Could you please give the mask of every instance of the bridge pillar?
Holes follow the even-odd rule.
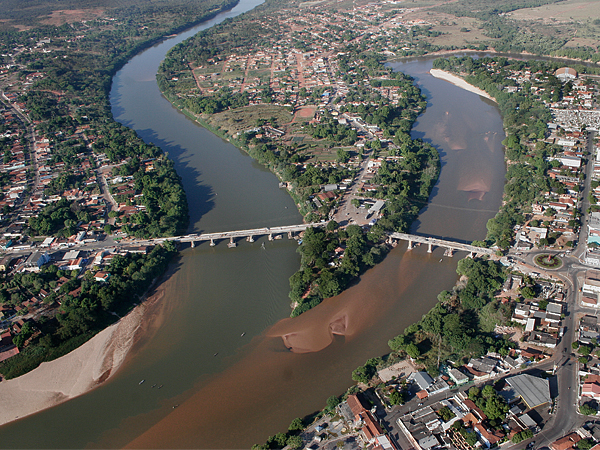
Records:
[[[431,253],[432,253],[432,243],[428,243],[428,251],[426,252]]]
[[[293,239],[293,236],[291,231],[290,231],[286,234],[288,234],[288,239],[291,239],[289,240]]]
[[[268,240],[271,241],[273,240],[273,235],[271,232],[268,237]]]
[[[191,244],[191,248],[195,248],[195,243],[192,239]]]
[[[409,239],[408,244],[407,250],[412,250],[413,248],[413,243],[411,239],[410,241]]]
[[[237,246],[238,245],[234,242],[234,238],[232,237],[230,237],[230,243],[228,243],[228,247],[231,248],[233,248]]]
[[[252,243],[253,242],[254,242],[253,236],[251,235],[247,237],[247,241]]]
[[[471,251],[468,255],[469,258],[473,258],[474,257],[474,253],[472,252]]]
[[[210,246],[213,247],[216,245],[213,238],[211,238],[210,241]]]
[[[452,248],[448,248],[447,251],[447,253],[449,257],[453,257],[454,250]]]

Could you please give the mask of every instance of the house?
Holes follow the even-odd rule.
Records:
[[[106,282],[110,278],[111,274],[103,271],[100,271],[95,274],[95,280],[99,282]]]
[[[457,369],[453,368],[448,371],[448,373],[450,377],[456,384],[458,386],[468,382],[469,380],[468,376],[467,376],[461,372]]]
[[[557,440],[550,444],[550,448],[553,450],[568,450],[574,448],[574,445],[578,443],[582,438],[576,433],[574,432]]]
[[[1,362],[18,354],[19,354],[19,348],[13,345],[12,347],[8,347],[4,350],[0,352],[0,362]]]
[[[486,447],[490,448],[500,442],[504,436],[504,435],[494,430],[489,430],[484,427],[481,423],[474,425],[475,431],[483,442]]]
[[[596,400],[600,400],[600,376],[596,375],[587,375],[582,386],[582,390],[581,395],[583,397],[588,397]]]
[[[432,383],[433,385],[433,380],[427,372],[420,371],[418,372],[413,372],[407,379],[407,381],[416,383],[421,390],[427,390]]]
[[[5,272],[6,272],[13,260],[13,257],[11,256],[6,256],[0,260],[0,271]]]
[[[347,404],[351,411],[354,417],[354,426],[361,428],[361,437],[366,445],[374,449],[396,450],[395,445],[385,436],[381,427],[369,410],[366,409],[356,394],[353,394],[348,397]]]

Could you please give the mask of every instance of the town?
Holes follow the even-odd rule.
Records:
[[[441,333],[434,346],[421,325],[391,346],[393,357],[363,369],[344,398],[334,397],[314,423],[297,423],[290,438],[275,436],[267,445],[295,448],[450,449],[544,447],[556,450],[600,448],[600,422],[593,419],[600,408],[600,321],[600,147],[596,133],[600,124],[598,75],[577,72],[574,68],[484,58],[476,69],[503,78],[502,94],[526,96],[538,111],[521,135],[508,133],[504,144],[509,178],[503,207],[517,205],[514,221],[494,219],[487,239],[472,244],[493,249],[494,256],[472,255],[473,264],[482,264],[504,282],[488,288],[494,323],[489,332],[505,346],[494,347],[486,341],[484,354],[455,361],[441,358]],[[426,107],[426,99],[410,78],[384,65],[400,56],[418,55],[436,49],[424,39],[440,37],[439,23],[423,19],[427,7],[406,8],[400,1],[381,1],[349,8],[310,7],[281,9],[245,22],[223,24],[227,33],[239,32],[239,42],[215,44],[204,34],[172,53],[159,71],[158,83],[166,97],[206,126],[242,148],[277,175],[280,188],[288,190],[306,221],[348,234],[328,254],[327,268],[342,267],[354,233],[390,247],[397,244],[387,233],[408,225],[390,212],[392,203],[402,200],[407,217],[414,218],[431,191],[439,171],[436,150],[425,142],[410,139],[411,126]],[[8,361],[47,337],[43,331],[51,319],[82,321],[85,331],[100,321],[77,313],[103,303],[105,315],[118,315],[106,294],[117,280],[133,279],[118,295],[147,290],[176,247],[166,239],[183,235],[186,200],[169,158],[130,132],[112,128],[93,118],[97,111],[79,103],[68,90],[47,89],[43,61],[82,45],[97,31],[119,26],[119,19],[105,16],[66,33],[2,48],[4,65],[0,68],[1,217],[0,270],[4,275],[0,296],[0,362]],[[438,68],[472,81],[463,61],[450,58]],[[304,312],[302,301],[325,285],[319,279],[298,290],[294,305]],[[461,300],[459,287],[441,302],[452,316]],[[535,172],[536,192],[516,183]],[[475,277],[468,266],[461,275],[463,286]],[[60,121],[54,114],[56,107],[64,113]],[[153,268],[139,275],[149,260]],[[64,333],[75,338],[75,326]],[[260,40],[250,31],[261,29]]]

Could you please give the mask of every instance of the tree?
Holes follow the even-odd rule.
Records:
[[[291,449],[297,449],[302,448],[303,444],[304,444],[302,439],[300,436],[296,435],[297,436],[289,436],[287,440],[287,446]]]
[[[488,398],[494,395],[495,395],[495,391],[493,387],[490,385],[486,385],[482,388],[481,393],[481,394],[484,398]]]
[[[520,289],[520,291],[521,295],[526,299],[531,299],[535,298],[535,292],[533,288],[529,286],[526,286]]]
[[[328,409],[332,410],[336,408],[339,404],[340,403],[340,399],[337,396],[333,395],[327,399],[327,405]]]
[[[441,417],[444,422],[447,422],[451,420],[455,415],[449,408],[448,406],[444,406],[437,411],[437,414]]]
[[[405,350],[408,355],[409,356],[414,359],[415,358],[419,357],[421,353],[417,346],[413,343],[411,343],[406,346]]]
[[[406,401],[406,394],[403,392],[399,392],[399,391],[395,389],[390,393],[389,398],[390,404],[395,405],[403,405]]]
[[[514,443],[519,443],[523,441],[532,437],[533,437],[533,433],[532,431],[528,429],[529,430],[524,430],[515,434],[511,440]]]
[[[589,439],[581,439],[577,444],[577,448],[580,450],[590,450],[594,445],[593,441],[592,441]]]
[[[342,149],[338,149],[337,152],[337,161],[341,163],[346,163],[349,161],[350,157],[350,153]]]
[[[301,418],[295,418],[290,424],[288,431],[294,432],[303,430],[304,428],[304,424]]]
[[[588,403],[586,403],[580,406],[580,413],[584,415],[595,415],[597,414],[597,410]]]
[[[480,389],[474,386],[469,389],[468,394],[470,400],[475,401],[480,394]]]

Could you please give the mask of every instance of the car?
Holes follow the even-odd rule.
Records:
[[[535,441],[533,441],[529,443],[526,448],[533,448],[533,447],[535,443]]]

